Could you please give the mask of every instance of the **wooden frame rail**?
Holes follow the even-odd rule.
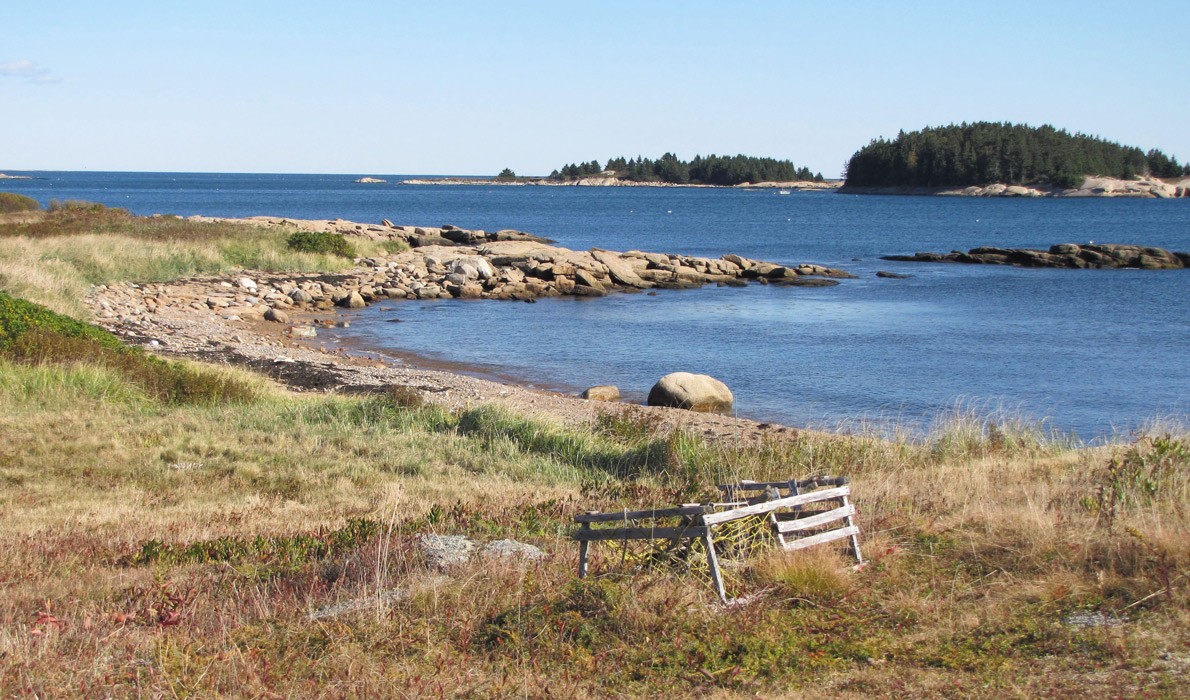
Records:
[[[846,478],[823,476],[800,481],[768,482],[743,481],[733,484],[718,485],[726,501],[721,503],[685,504],[676,507],[614,512],[593,512],[576,515],[573,521],[580,526],[570,536],[579,543],[578,577],[585,577],[588,572],[590,542],[598,541],[663,540],[701,539],[705,546],[712,583],[719,598],[726,603],[727,598],[714,541],[714,527],[749,517],[767,515],[776,539],[785,550],[791,551],[850,537],[851,550],[859,564],[863,562],[858,540],[859,529],[854,522],[856,508],[849,502],[850,490]],[[678,526],[660,526],[655,523],[662,518],[679,518]],[[807,511],[805,507],[814,504],[831,505],[830,509]],[[621,524],[621,527],[597,528],[592,525]]]

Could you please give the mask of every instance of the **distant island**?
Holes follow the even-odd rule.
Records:
[[[1190,198],[1190,167],[1156,148],[1147,151],[1045,125],[1039,127],[997,122],[974,122],[899,133],[895,139],[876,139],[855,153],[845,165],[845,180],[829,180],[788,160],[749,156],[696,156],[688,162],[669,152],[656,159],[615,157],[602,164],[597,160],[568,164],[544,177],[524,177],[507,167],[494,177],[438,177],[403,180],[408,185],[471,185],[645,187],[731,187],[759,189],[837,191],[846,194],[950,195],[984,197],[1099,197]]]
[[[929,128],[907,133],[902,131],[893,140],[877,139],[853,154],[846,167],[843,192],[903,188],[961,188],[1000,185],[1005,188],[1040,187],[1040,191],[1082,188],[1089,178],[1129,181],[1145,178],[1178,178],[1190,176],[1190,169],[1156,148],[1147,152],[1083,134],[1073,134],[1049,125],[1037,127],[1007,123],[978,122]]]
[[[506,168],[493,178],[461,177],[421,178],[406,180],[401,184],[422,185],[426,184],[606,186],[775,188],[805,190],[825,190],[838,188],[842,182],[826,180],[821,173],[815,173],[806,167],[798,167],[788,160],[740,155],[732,156],[696,156],[690,161],[682,160],[670,152],[655,160],[641,157],[629,159],[623,157],[611,158],[604,166],[597,160],[566,165],[545,177],[519,177],[511,168]]]
[[[798,167],[788,160],[740,155],[733,156],[697,155],[690,161],[683,161],[670,152],[655,160],[637,156],[634,160],[621,157],[609,159],[604,167],[596,159],[587,163],[568,164],[550,174],[548,179],[556,181],[570,181],[593,177],[608,177],[632,182],[683,185],[735,186],[747,183],[770,182],[825,182],[821,173],[814,173],[807,167]]]

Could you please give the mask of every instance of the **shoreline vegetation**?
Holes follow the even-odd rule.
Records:
[[[385,232],[416,228],[323,222],[135,217],[102,207],[76,203],[0,217],[0,686],[36,696],[199,695],[693,697],[743,698],[777,693],[811,697],[1184,696],[1190,683],[1190,439],[1184,426],[1160,425],[1104,446],[1075,446],[1034,423],[967,412],[942,417],[929,435],[887,438],[863,431],[837,435],[677,410],[600,403],[339,355],[282,331],[334,322],[334,306],[282,322],[251,319],[233,310],[384,270],[408,254]],[[592,577],[576,579],[577,548],[568,538],[575,514],[715,500],[717,483],[821,475],[850,478],[867,565],[856,571],[830,546],[779,555],[760,524],[742,531],[721,553],[731,605],[718,604],[696,554],[605,544],[592,548]],[[491,544],[514,538],[542,548],[545,559],[478,556],[442,565],[425,550],[430,535],[462,535]],[[340,227],[341,244],[314,235],[316,227]],[[546,246],[522,239],[482,245]],[[188,287],[206,295],[179,305]],[[301,278],[288,294],[273,283]]]

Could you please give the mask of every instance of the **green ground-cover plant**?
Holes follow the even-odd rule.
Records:
[[[175,403],[241,401],[252,401],[256,390],[242,382],[206,369],[161,359],[125,344],[109,332],[0,291],[0,358],[26,364],[85,365],[114,369],[154,399]]]

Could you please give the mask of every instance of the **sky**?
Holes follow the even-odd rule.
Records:
[[[930,126],[981,120],[1051,125],[1190,160],[1190,90],[1186,89],[1190,50],[1190,1],[1133,3],[1053,0],[982,2],[876,1],[618,2],[401,2],[210,0],[125,2],[41,0],[11,3],[0,26],[0,170],[52,170],[389,174],[495,174],[507,166],[522,175],[542,175],[569,162],[624,156],[742,154],[783,158],[835,178],[853,152],[873,139]]]

